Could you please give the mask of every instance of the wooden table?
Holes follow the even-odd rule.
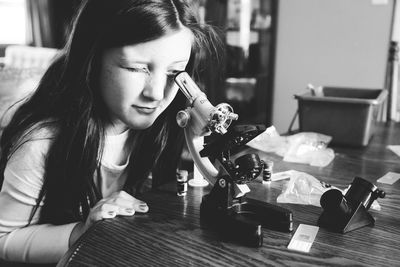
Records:
[[[334,148],[336,156],[333,162],[324,168],[313,167],[306,165],[283,162],[281,158],[273,154],[259,153],[260,157],[275,160],[274,172],[292,169],[308,173],[320,180],[341,188],[347,187],[357,175],[373,183],[386,192],[386,198],[379,200],[381,211],[369,210],[376,220],[375,227],[367,226],[345,234],[333,233],[321,227],[309,253],[295,252],[286,248],[294,233],[285,233],[263,229],[264,243],[260,248],[247,247],[234,242],[222,242],[217,233],[200,225],[199,215],[202,196],[209,192],[210,188],[190,188],[186,197],[177,197],[174,183],[160,190],[148,192],[143,198],[150,207],[149,213],[128,218],[117,218],[98,222],[81,237],[60,262],[58,266],[234,266],[400,266],[400,180],[391,186],[375,182],[378,178],[391,171],[400,173],[400,158],[385,147],[390,144],[400,145],[400,125],[386,124],[379,127],[369,146],[364,148]],[[293,211],[295,230],[299,224],[316,225],[323,208],[314,206],[291,204],[277,204]],[[281,192],[284,181],[273,182],[269,185],[264,185],[257,180],[250,184],[252,190],[247,196],[275,204],[277,197]],[[245,152],[254,152],[251,148]]]

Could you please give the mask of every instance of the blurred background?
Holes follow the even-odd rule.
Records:
[[[400,121],[398,85],[399,77],[398,67],[399,13],[399,5],[396,0],[216,0],[190,0],[191,4],[198,15],[199,20],[216,26],[226,45],[226,59],[222,71],[210,63],[205,71],[207,78],[202,86],[213,103],[228,102],[240,116],[240,123],[261,123],[267,126],[273,125],[282,133],[287,132],[289,127],[297,127],[297,102],[293,96],[306,90],[307,85],[375,89],[383,89],[388,91],[389,95],[379,119]],[[31,71],[39,66],[33,58],[36,52],[29,50],[16,49],[16,45],[43,48],[39,54],[50,59],[54,52],[62,48],[68,35],[71,19],[81,0],[0,0],[0,63],[3,67],[24,69],[23,75],[15,71],[1,74],[0,99],[5,90],[9,93],[27,91],[9,87],[16,74],[23,77],[40,76],[40,71]],[[44,69],[49,61],[43,61],[39,69]],[[22,54],[29,59],[21,59]],[[12,99],[20,97],[21,93]]]

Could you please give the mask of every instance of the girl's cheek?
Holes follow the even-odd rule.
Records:
[[[166,97],[169,101],[170,100],[174,99],[177,93],[178,93],[179,88],[175,83],[173,84],[166,89]]]

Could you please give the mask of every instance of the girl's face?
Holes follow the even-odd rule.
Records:
[[[110,124],[107,127],[107,132],[117,134],[122,132],[128,128],[135,129],[145,129],[152,125],[156,119],[168,106],[177,94],[178,87],[174,82],[174,76],[177,72],[185,70],[187,64],[189,60],[193,38],[192,32],[186,28],[158,39],[138,44],[109,49],[104,52],[102,57],[100,69],[100,90],[111,120]]]

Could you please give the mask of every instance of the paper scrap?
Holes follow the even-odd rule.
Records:
[[[290,170],[288,171],[286,171],[274,173],[271,176],[271,181],[277,181],[286,179],[290,179],[290,178],[292,175],[292,171]]]
[[[389,172],[377,180],[377,182],[382,183],[388,184],[392,185],[393,184],[398,180],[400,179],[400,173],[390,172]]]
[[[400,145],[388,145],[387,148],[394,152],[396,155],[400,156]]]
[[[311,247],[318,232],[319,228],[320,227],[303,224],[300,224],[297,229],[288,246],[288,249],[304,252],[309,252]]]

